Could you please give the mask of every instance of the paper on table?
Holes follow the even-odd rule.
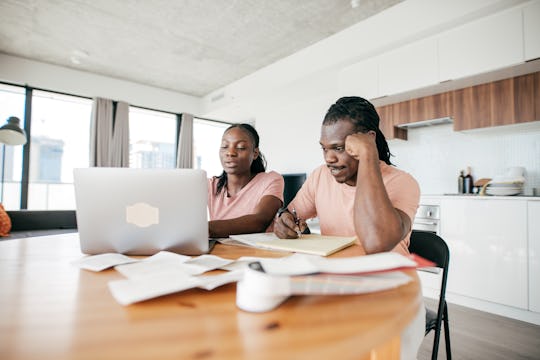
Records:
[[[106,253],[97,255],[87,256],[73,262],[71,263],[80,268],[97,272],[101,271],[114,266],[122,264],[133,263],[139,261],[138,259],[131,258],[125,255],[116,253]]]
[[[191,257],[170,252],[162,251],[135,264],[130,264],[118,266],[114,268],[128,278],[134,278],[169,272],[173,273],[193,275],[198,275],[208,271],[216,269],[231,263],[233,260],[224,259],[214,255],[201,255],[197,257]]]
[[[170,273],[160,273],[138,278],[112,281],[108,284],[110,291],[117,302],[123,305],[127,305],[161,296],[170,294],[197,287],[207,290],[212,290],[225,284],[241,280],[244,270],[239,270],[217,275],[211,275],[191,276],[186,274]]]
[[[236,300],[237,306],[243,310],[253,312],[263,312],[271,310],[278,306],[291,295],[326,295],[349,294],[360,294],[391,289],[405,284],[413,280],[410,277],[399,271],[388,273],[352,276],[348,275],[318,275],[293,277],[272,275],[249,268],[245,270],[244,277],[237,283],[237,295]]]
[[[128,305],[133,303],[150,299],[156,297],[165,295],[195,287],[200,284],[200,280],[195,277],[187,275],[183,275],[176,273],[163,273],[130,279],[110,281],[108,285],[111,292],[116,301],[123,305]]]
[[[316,234],[303,235],[298,239],[280,239],[273,233],[255,233],[253,234],[247,234],[231,235],[230,238],[234,240],[253,247],[264,249],[283,251],[305,253],[317,255],[326,256],[352,245],[356,239],[355,237],[348,237],[328,236]]]
[[[328,258],[317,256],[301,254],[295,254],[291,257],[272,259],[264,259],[260,261],[263,268],[266,273],[274,275],[303,275],[323,272],[337,274],[352,274],[382,271],[400,268],[413,268],[417,266],[416,262],[402,255],[395,252],[385,252],[376,254],[353,257],[339,258]]]

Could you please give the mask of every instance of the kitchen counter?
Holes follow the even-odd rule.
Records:
[[[435,194],[431,195],[421,195],[420,203],[424,204],[423,200],[434,200],[446,198],[459,198],[468,199],[491,200],[489,199],[498,200],[540,200],[540,196],[526,195],[499,196],[489,195],[465,194]]]

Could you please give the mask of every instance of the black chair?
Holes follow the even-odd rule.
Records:
[[[283,174],[284,182],[284,203],[282,208],[286,208],[291,200],[293,199],[298,191],[302,186],[306,179],[306,173],[297,173],[293,174]]]
[[[449,331],[448,312],[445,297],[448,270],[449,266],[449,250],[447,245],[443,239],[437,235],[431,232],[417,230],[413,230],[410,239],[409,251],[435,263],[437,267],[443,270],[437,313],[426,307],[426,317],[425,336],[433,329],[435,333],[432,354],[432,359],[437,359],[438,353],[441,330],[441,326],[444,325],[444,330],[447,359],[451,359],[450,335]]]

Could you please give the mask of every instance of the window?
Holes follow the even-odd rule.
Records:
[[[129,130],[130,152],[129,160],[131,168],[174,168],[176,164],[176,149],[175,151],[177,122],[176,115],[164,112],[143,109],[135,107],[130,107],[129,116]]]
[[[44,210],[63,209],[75,209],[75,204],[73,182],[73,168],[89,167],[89,138],[92,101],[89,99],[43,91],[33,90],[32,105],[29,171],[28,209]]]
[[[219,150],[223,133],[230,125],[230,124],[204,120],[195,118],[193,126],[193,150],[194,156],[193,163],[193,167],[197,169],[202,169],[206,171],[208,177],[217,176],[221,174],[223,170],[219,157]]]
[[[1,187],[0,192],[0,201],[6,209],[11,210],[20,209],[22,169],[23,146],[15,146],[0,144]],[[10,116],[18,117],[21,121],[20,126],[24,129],[25,103],[25,89],[22,87],[0,84],[0,126],[4,125]]]

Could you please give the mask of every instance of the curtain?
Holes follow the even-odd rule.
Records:
[[[91,121],[90,156],[90,166],[94,166],[98,167],[103,166],[108,166],[110,149],[112,140],[113,122],[113,104],[112,100],[100,98],[95,98],[93,102],[91,117]]]
[[[193,115],[185,113],[183,113],[181,117],[180,131],[178,138],[177,161],[177,168],[193,168]]]
[[[116,107],[112,140],[112,145],[110,155],[110,166],[115,167],[129,167],[129,105],[124,102],[118,102]]]
[[[109,99],[95,98],[93,103],[91,119],[90,160],[90,166],[99,167],[129,167],[129,105],[123,102],[119,102],[116,107],[116,112],[113,101]]]

